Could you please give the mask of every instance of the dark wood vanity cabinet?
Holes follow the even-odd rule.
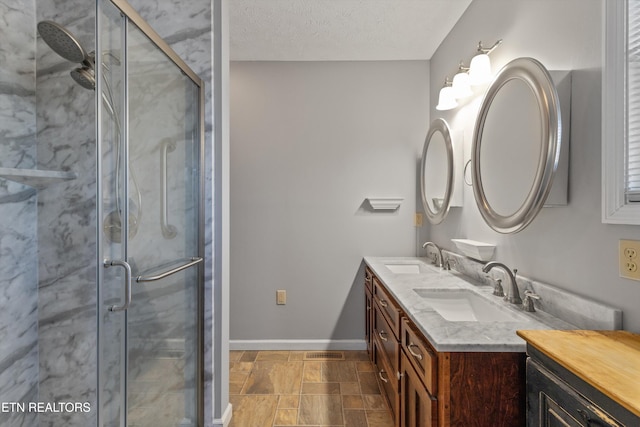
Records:
[[[374,348],[374,359],[380,384],[386,395],[387,400],[392,411],[396,426],[398,426],[401,408],[399,389],[400,385],[399,376],[400,352],[400,322],[403,314],[397,303],[383,287],[377,278],[373,275],[372,279],[373,291],[373,313],[371,334],[373,338]]]
[[[373,311],[367,345],[373,347],[373,360],[376,366],[379,382],[393,413],[396,427],[521,427],[525,425],[525,353],[437,352],[427,339],[406,315],[378,278],[371,272]]]
[[[527,358],[527,427],[552,427],[559,426],[582,427],[621,427],[640,426],[640,417],[636,416],[593,387],[578,378],[560,365],[533,349],[528,349],[529,353],[534,357]]]
[[[372,331],[374,310],[373,310],[372,287],[372,280],[373,274],[369,268],[370,267],[365,267],[365,339],[367,347],[367,351],[369,355],[369,359],[373,362],[374,361],[373,354],[373,341],[371,335]]]

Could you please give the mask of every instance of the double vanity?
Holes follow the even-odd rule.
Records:
[[[483,264],[448,252],[448,261],[458,269],[447,270],[431,264],[424,258],[383,258],[365,257],[366,338],[369,353],[395,418],[395,425],[403,427],[448,426],[497,426],[513,427],[529,425],[630,425],[626,424],[556,424],[539,420],[537,424],[527,423],[527,414],[540,409],[526,407],[533,399],[527,399],[527,343],[516,331],[529,331],[532,341],[539,330],[547,332],[591,328],[612,329],[619,327],[620,311],[574,296],[559,296],[568,303],[567,312],[584,311],[600,319],[585,320],[569,315],[568,320],[535,308],[555,306],[549,301],[554,291],[544,285],[518,278],[522,296],[529,289],[544,295],[534,302],[533,313],[523,310],[523,305],[510,303],[501,297],[493,295],[495,282],[482,272]],[[498,278],[502,272],[496,271],[491,275]],[[508,297],[510,290],[507,284],[504,290]]]

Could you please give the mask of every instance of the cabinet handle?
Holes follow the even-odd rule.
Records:
[[[369,305],[367,305],[366,310],[370,311],[371,310],[371,306]]]
[[[419,348],[418,346],[412,343],[410,343],[407,347],[411,355],[418,359],[419,360],[423,360],[423,355],[419,353],[415,352],[414,353],[413,347]]]
[[[383,331],[379,331],[378,334],[380,338],[381,339],[386,342],[387,340],[388,342],[388,338],[386,338],[387,333]]]
[[[588,423],[592,422],[591,421],[590,415],[585,411],[581,409],[577,409],[578,414],[579,413],[583,420],[587,422]]]
[[[384,308],[388,307],[388,304],[386,300],[380,300],[380,305]]]
[[[372,277],[370,274],[366,273],[365,276],[365,280],[367,281],[371,281]]]
[[[383,382],[388,383],[388,379],[385,379],[382,374],[386,372],[384,370],[380,370],[379,373],[379,377]]]

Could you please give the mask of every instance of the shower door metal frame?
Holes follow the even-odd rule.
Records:
[[[198,129],[199,135],[198,148],[199,152],[198,161],[199,165],[197,211],[198,215],[197,232],[197,256],[201,260],[191,263],[198,269],[197,278],[197,347],[196,352],[197,356],[196,389],[197,426],[202,427],[204,423],[204,314],[205,310],[204,297],[204,262],[199,262],[204,259],[204,236],[205,226],[204,221],[205,155],[205,93],[204,82],[162,38],[138,13],[126,0],[96,0],[96,58],[102,58],[102,50],[100,41],[101,27],[100,20],[101,6],[103,2],[109,2],[119,10],[127,20],[135,25],[198,87]],[[96,128],[97,176],[97,220],[102,221],[104,210],[101,196],[103,167],[102,162],[102,96],[102,67],[96,67],[96,98],[97,124]],[[125,89],[124,118],[123,130],[125,163],[124,172],[124,183],[125,203],[128,204],[129,195],[128,184],[128,89]],[[102,228],[98,225],[97,230],[97,253],[98,305],[102,304],[101,298],[103,279],[103,266],[104,261]],[[98,410],[97,423],[100,427],[104,421],[101,415],[101,387],[104,382],[100,366],[103,342],[98,338],[97,401]],[[98,333],[100,337],[102,327],[101,306],[98,306]],[[128,236],[128,220],[122,221],[122,235]],[[124,387],[125,395],[124,418],[126,421],[126,381]],[[125,52],[124,64],[125,79],[128,79],[126,72],[127,57]],[[125,255],[127,251],[125,242],[124,251]]]

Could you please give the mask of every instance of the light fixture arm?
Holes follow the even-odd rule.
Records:
[[[479,42],[478,45],[477,51],[484,54],[488,54],[490,53],[501,44],[503,40],[501,39],[500,39],[493,44],[490,48],[484,48],[482,45],[482,41]]]

